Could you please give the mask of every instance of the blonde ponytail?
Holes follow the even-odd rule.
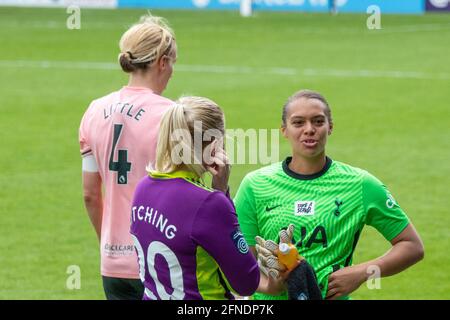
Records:
[[[195,135],[200,133],[203,139],[205,131],[212,130],[218,131],[223,138],[224,132],[224,116],[222,111],[218,105],[209,99],[200,97],[182,97],[166,112],[161,121],[156,152],[156,161],[154,169],[148,165],[147,170],[150,171],[155,170],[162,173],[171,173],[181,168],[195,173],[200,179],[206,170],[203,164],[202,157],[204,148],[206,144],[202,141],[201,150],[195,150],[194,139]],[[197,124],[201,124],[201,128],[196,127]],[[202,132],[195,131],[200,129]]]

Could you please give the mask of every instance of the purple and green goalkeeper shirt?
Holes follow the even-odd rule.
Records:
[[[135,191],[131,217],[131,232],[138,258],[141,279],[145,287],[144,299],[154,300],[159,299],[234,299],[231,290],[242,296],[252,295],[258,287],[260,274],[257,263],[240,230],[233,202],[224,193],[209,189],[200,183],[192,172],[178,171],[170,174],[152,173],[141,180]]]

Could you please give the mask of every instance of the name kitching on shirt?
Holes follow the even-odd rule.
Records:
[[[168,219],[164,217],[164,215],[160,213],[158,216],[158,212],[155,208],[141,206],[137,207],[138,206],[133,206],[132,211],[132,218],[135,223],[136,218],[140,221],[146,222],[152,225],[162,233],[163,233],[166,238],[170,240],[174,238],[176,234],[177,228],[173,225],[168,223]]]

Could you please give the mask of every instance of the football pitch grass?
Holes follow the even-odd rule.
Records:
[[[335,127],[328,146],[328,154],[332,158],[367,170],[384,182],[415,225],[425,244],[425,260],[401,274],[381,280],[381,290],[369,290],[365,284],[351,296],[355,299],[450,299],[450,237],[450,156],[450,63],[450,15],[433,14],[421,16],[382,15],[382,30],[369,31],[366,27],[367,15],[341,15],[289,13],[258,13],[252,18],[243,19],[235,12],[153,11],[167,18],[175,30],[179,49],[174,75],[164,95],[173,99],[183,94],[206,96],[216,101],[225,111],[227,128],[279,128],[282,104],[287,97],[300,88],[314,89],[324,94],[331,104]],[[66,29],[67,12],[63,9],[0,8],[0,103],[2,148],[0,184],[0,299],[104,299],[99,270],[98,244],[82,202],[78,128],[81,117],[91,100],[117,89],[127,83],[127,77],[116,65],[120,35],[146,11],[142,10],[81,10],[81,30]],[[355,253],[354,264],[382,255],[391,246],[373,228],[365,227]],[[233,165],[230,184],[233,196],[244,174],[262,165]],[[81,271],[81,289],[72,291],[66,287],[67,267],[78,265]],[[288,144],[280,137],[280,161],[289,153]]]

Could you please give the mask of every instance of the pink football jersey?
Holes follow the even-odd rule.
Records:
[[[101,234],[101,275],[112,277],[139,279],[137,258],[130,232],[131,203],[135,187],[142,177],[146,175],[146,165],[155,161],[155,154],[160,121],[164,113],[173,102],[166,98],[155,94],[148,88],[126,86],[119,90],[92,102],[82,118],[79,133],[80,150],[83,157],[91,154],[95,157],[104,187],[104,204]]]

